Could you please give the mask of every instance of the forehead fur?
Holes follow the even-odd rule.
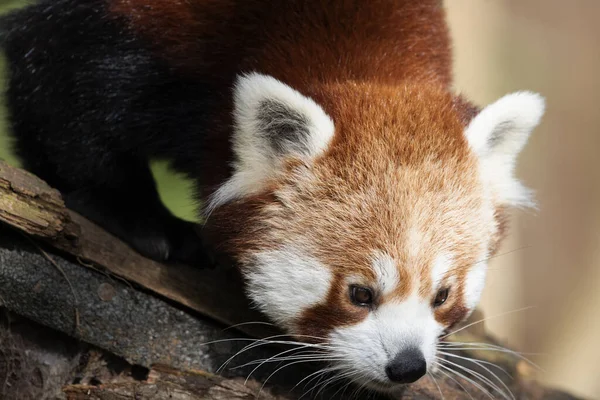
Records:
[[[394,88],[356,84],[327,88],[326,96],[314,94],[335,122],[336,133],[328,151],[311,166],[292,164],[274,192],[276,203],[269,207],[268,217],[278,221],[285,228],[272,231],[276,241],[298,236],[330,265],[348,270],[355,268],[357,273],[372,274],[369,249],[384,251],[404,267],[416,269],[429,268],[437,254],[442,251],[452,253],[457,263],[468,263],[473,253],[480,254],[481,241],[489,238],[491,225],[478,172],[477,160],[469,149],[463,133],[464,128],[450,95],[441,90],[405,89],[399,92]]]
[[[420,269],[429,268],[440,251],[450,253],[458,265],[468,264],[475,254],[479,255],[482,241],[489,240],[493,223],[478,174],[477,158],[470,151],[464,135],[464,126],[451,95],[441,89],[407,88],[399,91],[395,88],[356,83],[328,87],[310,94],[334,120],[336,131],[329,149],[310,165],[292,159],[283,173],[270,183],[270,193],[234,204],[237,213],[255,215],[248,235],[241,234],[236,238],[237,245],[249,249],[278,246],[289,242],[300,243],[329,266],[373,277],[369,250],[383,250],[405,268]]]

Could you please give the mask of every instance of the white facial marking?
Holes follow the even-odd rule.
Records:
[[[422,241],[423,243],[423,238],[422,234],[419,229],[415,225],[409,229],[407,242],[406,247],[407,245],[408,255],[409,259],[414,259],[418,258],[421,247]]]
[[[464,298],[465,306],[471,311],[475,309],[481,297],[484,288],[487,269],[487,252],[480,260],[473,265],[467,274],[464,286]]]
[[[447,253],[441,253],[435,260],[431,270],[431,274],[432,286],[434,290],[439,289],[439,286],[446,275],[450,270],[453,266],[453,261],[451,255]]]
[[[232,138],[232,146],[235,157],[233,176],[212,195],[206,210],[207,215],[215,208],[234,199],[259,192],[267,181],[279,172],[282,160],[291,155],[309,160],[322,153],[328,146],[334,133],[334,124],[330,117],[311,99],[272,77],[255,73],[239,77],[234,89],[234,130]]]
[[[544,100],[540,95],[529,92],[518,92],[505,96],[483,109],[471,122],[465,132],[469,145],[479,158],[481,167],[481,174],[485,185],[491,187],[494,198],[498,203],[513,206],[533,206],[532,193],[514,177],[514,170],[517,156],[526,143],[531,132],[538,124],[544,112]]]
[[[343,359],[338,365],[349,371],[354,371],[363,376],[362,380],[383,383],[389,382],[385,369],[388,364],[399,353],[412,347],[418,348],[423,354],[429,369],[433,363],[436,349],[437,337],[442,333],[443,328],[435,319],[429,302],[422,299],[414,292],[410,297],[401,302],[395,302],[385,303],[373,311],[361,322],[353,326],[338,328],[331,333],[330,337],[334,355]]]
[[[288,327],[293,319],[297,317],[300,313],[325,300],[332,281],[332,274],[327,267],[304,251],[298,248],[288,246],[278,250],[266,251],[256,255],[256,266],[245,274],[249,297],[257,304],[260,309],[281,326]]]
[[[400,283],[397,265],[393,258],[387,253],[380,251],[375,251],[372,258],[372,265],[377,277],[377,279],[381,293],[385,295],[392,292]]]

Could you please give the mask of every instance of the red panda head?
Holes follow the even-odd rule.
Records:
[[[416,380],[435,365],[436,344],[440,335],[465,318],[477,305],[484,285],[486,262],[497,246],[502,232],[502,215],[507,207],[531,205],[530,193],[513,177],[514,160],[543,113],[544,103],[538,95],[525,92],[510,94],[484,109],[465,127],[453,96],[443,89],[428,87],[401,87],[356,82],[307,86],[304,95],[274,78],[252,73],[238,79],[234,92],[233,176],[214,193],[209,204],[210,218],[234,232],[228,242],[241,266],[249,296],[262,311],[296,338],[321,343],[331,352],[336,367],[347,372],[350,377],[384,388]]]

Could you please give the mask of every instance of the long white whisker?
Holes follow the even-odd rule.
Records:
[[[513,379],[514,379],[510,374],[510,373],[503,368],[498,365],[488,361],[475,359],[454,354],[446,352],[440,351],[438,351],[438,353],[450,357],[458,358],[477,363],[485,364],[498,369],[504,373],[508,378]]]
[[[361,390],[364,390],[367,384],[367,381],[366,381],[356,390],[358,391],[354,392],[352,396],[356,395],[358,399],[358,395],[363,391]]]
[[[479,350],[483,349],[496,350],[501,350],[513,353],[517,355],[521,355],[542,356],[546,355],[545,353],[523,352],[519,352],[511,349],[498,346],[489,345],[481,344],[476,344],[462,343],[462,344],[443,346],[440,345],[439,348],[443,349],[452,350]]]
[[[528,245],[526,246],[522,246],[518,248],[502,253],[498,254],[492,256],[475,262],[475,264],[479,264],[480,263],[489,261],[493,259],[498,258],[502,256],[508,255],[515,252],[522,250],[527,249],[532,247],[532,245]]]
[[[353,382],[352,380],[347,380],[347,383],[339,388],[332,396],[332,398],[335,398],[336,395],[341,392],[340,396],[343,396],[345,392],[348,388]]]
[[[433,381],[439,392],[441,396],[442,400],[445,400],[444,396],[439,385],[437,381],[430,372],[427,372],[428,377]]]
[[[439,367],[446,370],[450,373],[452,373],[464,379],[468,382],[470,383],[477,388],[492,400],[494,400],[491,394],[482,386],[478,383],[472,379],[459,372],[452,369],[440,363],[439,362]]]
[[[440,369],[440,370],[437,371],[441,373],[445,376],[453,381],[460,386],[463,390],[463,391],[467,393],[472,400],[474,400],[474,399],[468,390],[457,380],[448,373]],[[436,362],[433,363],[439,366],[440,366],[440,364]]]
[[[453,362],[445,359],[440,359],[441,361],[451,365],[464,371],[476,377],[483,383],[485,383],[498,393],[504,398],[508,400],[512,400],[510,396],[509,396],[497,385],[490,379],[484,375],[472,369]],[[512,396],[512,391],[511,394]]]
[[[293,361],[297,360],[316,361],[341,361],[345,360],[342,358],[331,356],[331,357],[319,355],[291,355],[289,356],[268,358],[250,361],[242,365],[237,366],[230,368],[231,370],[240,369],[248,366],[266,363],[278,362]]]
[[[258,364],[248,375],[244,383],[245,384],[246,384],[252,374],[257,370],[263,365],[268,362],[275,361],[288,361],[286,360],[281,360],[279,357],[283,354],[289,353],[293,351],[301,350],[302,349],[306,347],[301,347],[299,348],[289,349],[285,351],[279,353],[271,357],[266,359]],[[252,361],[254,362],[247,363],[242,366],[244,366],[251,365],[256,363],[256,361]],[[300,360],[308,360],[304,357],[299,359]],[[317,359],[322,360],[322,356]]]
[[[347,383],[339,388],[331,397],[334,398],[342,389],[341,397],[345,392],[345,390],[354,382],[350,379],[347,379]],[[355,373],[353,374],[345,374],[347,375],[343,378],[345,379],[349,377],[350,377],[358,375]]]
[[[474,349],[483,348],[489,348],[500,349],[510,351],[520,355],[529,355],[542,356],[548,354],[542,353],[524,352],[520,352],[516,351],[497,345],[491,343],[479,342],[444,342],[439,342],[438,346],[441,347],[451,349],[462,346],[470,346]]]
[[[337,381],[352,377],[357,375],[357,372],[350,370],[343,373],[335,375],[329,379],[321,383],[321,387],[317,393],[316,392],[315,396],[316,398],[323,389],[328,385]],[[315,389],[318,385],[315,385],[311,391]],[[338,367],[338,369],[342,369],[342,367]]]
[[[306,362],[304,361],[294,361],[296,362],[292,362],[285,365],[276,369],[273,373],[271,373],[263,383],[257,395],[257,399],[259,397],[262,391],[267,383],[271,377],[281,370],[290,366],[301,363]]]
[[[448,360],[443,360],[443,362],[447,363],[466,372],[474,377],[479,379],[483,383],[481,384],[486,384],[492,389],[498,393],[505,399],[509,396],[489,378],[482,374],[472,369],[450,361]]]
[[[251,365],[257,364],[263,361],[271,361],[269,360],[278,361],[282,361],[289,357],[318,356],[316,355],[326,356],[326,354],[311,350],[306,350],[306,346],[299,346],[294,348],[283,351],[267,358],[257,360],[253,360],[243,364],[230,368],[231,370],[238,369]],[[287,356],[279,357],[283,355],[292,352],[298,352]]]
[[[251,322],[246,322],[240,323],[233,325],[227,327],[222,330],[225,331],[232,329],[237,328],[241,326],[252,325],[261,325],[276,326],[275,324],[267,322],[261,321],[249,321]]]
[[[322,379],[326,376],[329,371],[327,370],[321,370],[323,371],[319,374],[315,376],[305,383],[304,387],[305,391],[304,392],[300,397],[299,400],[312,391],[318,386]],[[310,387],[309,391],[305,389],[310,383],[315,380],[316,378],[316,381],[314,385]]]
[[[199,346],[206,346],[212,344],[220,343],[224,342],[239,341],[250,341],[254,342],[260,339],[248,338],[232,338],[230,339],[222,339],[210,341],[208,342],[200,343]]]
[[[492,371],[483,364],[486,363],[490,365],[500,369],[512,379],[512,377],[503,369],[495,364],[481,360],[477,360],[467,357],[458,356],[448,353],[439,352],[443,354],[465,360],[475,364],[482,368],[494,377],[509,393],[512,400],[516,400],[514,395],[508,386]]]
[[[299,381],[290,391],[292,391],[302,383],[311,377],[314,379],[314,376],[320,374],[326,373],[338,370],[340,369],[337,367],[327,367],[319,370],[308,375]],[[310,380],[306,383],[308,384],[311,380]]]
[[[270,340],[274,338],[286,337],[289,335],[276,335],[261,339],[256,339],[250,344],[246,346],[233,355],[227,360],[217,369],[217,373],[223,370],[234,358],[243,353],[253,348],[263,346],[263,345],[274,344],[294,345],[298,346],[307,347],[323,348],[323,345],[305,343],[293,341]]]
[[[315,397],[318,397],[319,393],[320,393],[329,385],[337,381],[339,381],[343,380],[346,376],[345,374],[340,374],[342,375],[335,375],[331,378],[321,384],[321,388],[319,389],[315,395]]]
[[[465,347],[441,346],[439,347],[449,350],[468,350],[489,351],[493,351],[511,354],[530,364],[530,365],[543,372],[543,369],[538,365],[522,354],[533,355],[544,355],[537,353],[522,353],[511,350],[504,347],[486,343],[460,343],[460,345]]]
[[[458,346],[465,345],[474,346],[478,346],[493,347],[505,349],[504,347],[493,343],[483,342],[468,342],[446,341],[442,341],[438,344],[440,345],[447,346]],[[543,355],[543,353],[532,353],[538,355]],[[526,353],[521,353],[524,354],[528,354]]]
[[[444,335],[440,337],[440,341],[441,340],[449,336],[457,333],[474,325],[493,319],[508,315],[519,312],[525,311],[533,308],[537,308],[534,306],[529,306],[523,308],[506,312],[489,317],[485,318],[479,320],[466,325],[454,331]]]
[[[345,372],[332,377],[323,382],[321,382],[321,381],[326,374],[326,373],[341,369],[338,367],[332,370],[329,370],[319,376],[319,378],[315,384],[308,390],[306,390],[300,398],[300,399],[307,394],[311,392],[317,388],[321,385],[327,384],[331,380],[335,378],[343,379],[347,377],[352,376],[354,373],[350,371]],[[305,387],[313,380],[316,378],[312,377],[314,378],[312,379],[305,384]]]

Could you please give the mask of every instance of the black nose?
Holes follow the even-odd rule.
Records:
[[[410,383],[414,382],[426,374],[426,362],[421,351],[415,348],[410,348],[399,353],[388,365],[385,370],[388,377],[392,382],[401,383]]]

